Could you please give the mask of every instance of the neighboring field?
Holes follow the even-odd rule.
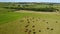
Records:
[[[29,34],[27,33],[33,34],[34,31],[36,34],[60,34],[60,15],[54,14],[49,14],[35,13],[26,13],[28,12],[24,13],[20,12],[21,13],[15,12],[10,12],[8,13],[0,13],[0,25],[1,23],[0,28],[0,34]],[[27,31],[28,29],[28,33]],[[8,22],[8,23],[7,24],[7,22]],[[4,24],[3,25],[3,23],[4,23]],[[25,32],[25,30],[26,30],[26,31]],[[30,31],[32,32],[29,32]]]

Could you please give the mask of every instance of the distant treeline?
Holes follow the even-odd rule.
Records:
[[[59,9],[58,6],[60,7],[60,3],[36,3],[36,2],[31,2],[30,4],[29,2],[18,2],[18,3],[11,3],[10,1],[9,3],[2,3],[0,2],[1,5],[0,5],[0,7],[2,6],[3,8],[6,8],[6,9],[13,9],[13,10],[32,10],[32,11],[45,11],[45,12],[54,12],[54,11],[59,11]],[[59,5],[57,6],[57,5]]]

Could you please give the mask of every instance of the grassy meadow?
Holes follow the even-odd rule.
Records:
[[[50,3],[48,4],[41,3],[43,5],[42,7],[40,7],[41,5],[39,5],[40,3],[32,3],[32,4],[30,3],[29,4],[31,4],[31,5],[25,4],[25,5],[19,5],[19,3],[0,3],[0,34],[60,34],[60,14],[59,11],[60,11],[60,8],[59,7],[60,7],[60,4],[58,3],[58,4],[53,4],[53,6],[52,5],[50,5]],[[25,10],[29,12],[21,11],[21,10]],[[51,6],[50,8],[49,6]],[[33,12],[31,12],[32,10]],[[31,13],[29,13],[30,11]],[[24,4],[24,3],[23,4]],[[58,5],[58,6],[57,5]],[[44,6],[44,7],[43,7]],[[39,13],[40,12],[40,13]]]

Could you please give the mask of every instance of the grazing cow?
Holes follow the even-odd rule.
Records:
[[[27,31],[28,30],[24,31],[27,32]]]
[[[28,29],[25,30],[28,31]]]
[[[58,23],[58,21],[55,22]]]
[[[32,22],[34,22],[33,20]]]
[[[30,26],[28,25],[24,26],[26,27]]]
[[[33,34],[36,34],[36,32],[33,32]]]
[[[34,25],[31,27],[36,27]]]
[[[27,29],[24,31],[27,32],[29,30]]]
[[[29,20],[28,23],[30,23]]]
[[[41,30],[38,31],[41,32]]]
[[[49,29],[48,27],[47,29]]]
[[[31,32],[31,30],[28,31]]]
[[[47,22],[46,22],[47,24],[49,23]]]
[[[35,29],[32,30],[35,31]]]
[[[54,28],[50,29],[53,30],[53,29]]]
[[[29,21],[29,19],[26,20]]]
[[[31,30],[29,30],[28,34],[31,34]]]

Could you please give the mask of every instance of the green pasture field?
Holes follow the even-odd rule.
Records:
[[[0,34],[34,34],[35,31],[35,34],[60,34],[60,15],[54,14],[49,14],[35,13],[29,13],[15,12],[8,12],[4,13],[0,13]]]
[[[49,5],[46,5],[44,3],[42,5],[39,5],[39,4],[33,4],[33,5],[21,5],[19,3],[0,3],[0,34],[60,34],[60,14],[59,11],[60,11],[60,4],[58,4],[58,7],[57,4],[56,5],[53,4],[53,6],[49,4]],[[32,10],[37,10],[37,11],[34,12]],[[38,9],[39,9],[39,12],[38,12]],[[54,10],[53,12],[51,10]],[[23,10],[22,12],[21,9]],[[40,11],[40,9],[42,10]],[[44,11],[43,13],[42,11]],[[49,12],[50,10],[51,12]],[[41,12],[40,14],[39,12]],[[45,11],[45,10],[47,10]],[[27,12],[27,11],[29,11]],[[49,10],[48,9],[49,9]],[[25,11],[24,11],[25,10]],[[56,10],[57,10],[57,11]],[[32,12],[31,12],[32,11]],[[47,12],[46,11],[47,11]],[[29,13],[30,12],[30,13]],[[54,12],[54,13],[53,13]]]

